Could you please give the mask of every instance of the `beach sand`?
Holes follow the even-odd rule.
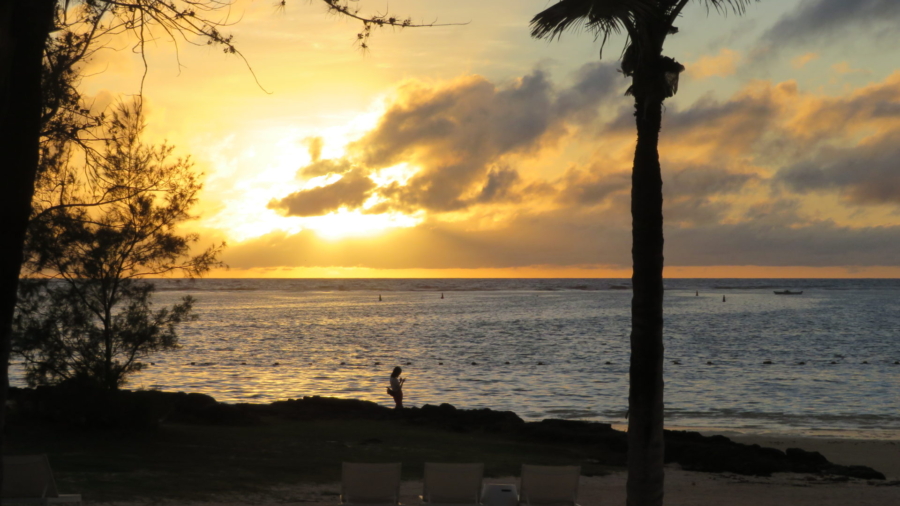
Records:
[[[834,463],[850,465],[866,465],[881,471],[889,478],[884,481],[870,481],[804,474],[777,474],[771,477],[759,477],[682,471],[677,465],[666,466],[665,505],[673,506],[900,506],[900,441],[829,439],[807,437],[742,435],[728,437],[741,442],[779,448],[798,447],[810,451],[819,451]],[[174,501],[170,504],[204,506],[297,505],[336,505],[339,501],[340,484],[298,484],[275,487],[264,494],[248,496],[225,496],[203,502]],[[579,489],[579,502],[581,506],[625,505],[626,473],[618,472],[607,476],[597,477],[582,477]],[[421,481],[404,481],[401,488],[401,504],[420,505]],[[169,502],[150,498],[126,502],[109,503],[118,506],[168,506]],[[515,477],[485,479],[485,483],[516,483]]]

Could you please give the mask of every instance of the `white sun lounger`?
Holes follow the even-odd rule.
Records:
[[[484,468],[484,463],[425,463],[424,473],[423,504],[434,506],[451,506],[478,505],[480,501]]]
[[[399,495],[401,472],[401,463],[355,463],[343,462],[342,470],[341,504],[351,505],[362,504],[369,506],[374,505],[399,505]]]
[[[3,480],[1,497],[3,504],[25,504],[46,506],[53,504],[69,503],[81,504],[81,494],[59,494],[57,489],[48,458],[44,453],[39,455],[3,456]]]
[[[520,503],[529,506],[546,505],[577,506],[578,485],[580,474],[580,466],[548,466],[522,465],[521,477]]]

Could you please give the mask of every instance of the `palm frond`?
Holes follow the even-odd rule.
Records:
[[[734,14],[741,15],[745,13],[747,8],[751,3],[757,2],[760,0],[704,0],[708,10],[711,8],[720,13],[726,13],[730,9]]]
[[[620,33],[627,23],[632,23],[638,17],[657,14],[658,4],[653,0],[561,0],[552,6],[537,14],[530,22],[532,36],[536,38],[558,38],[566,29],[578,27],[581,23],[585,27],[594,32],[596,36],[606,38],[615,33]]]

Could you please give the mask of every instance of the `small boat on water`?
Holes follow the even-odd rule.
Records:
[[[802,295],[803,291],[802,290],[798,292],[793,292],[789,290],[786,290],[782,291],[774,291],[774,294],[779,295]]]

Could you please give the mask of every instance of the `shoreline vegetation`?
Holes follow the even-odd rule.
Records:
[[[208,501],[223,497],[281,498],[275,502],[291,502],[276,491],[302,485],[319,496],[292,501],[338,503],[333,484],[339,481],[341,461],[403,462],[403,480],[420,482],[424,462],[485,462],[485,476],[494,480],[518,475],[521,464],[580,465],[588,483],[614,485],[624,470],[627,448],[626,434],[602,423],[552,419],[527,423],[513,412],[484,409],[463,410],[447,404],[405,408],[401,412],[368,401],[313,397],[262,404],[226,404],[203,394],[150,391],[86,391],[60,387],[40,387],[35,389],[11,388],[5,454],[48,453],[61,491],[81,493],[87,502],[130,501],[150,498],[154,501]],[[785,475],[803,483],[852,484],[900,496],[898,453],[900,441],[870,441],[855,454],[839,455],[832,462],[816,449],[835,455],[827,440],[819,440],[810,452],[811,438],[704,436],[697,432],[666,431],[666,461],[677,487],[678,477],[687,473],[689,480],[712,483],[724,476],[743,484]],[[894,465],[887,469],[868,468],[876,445],[885,457],[875,462]]]

